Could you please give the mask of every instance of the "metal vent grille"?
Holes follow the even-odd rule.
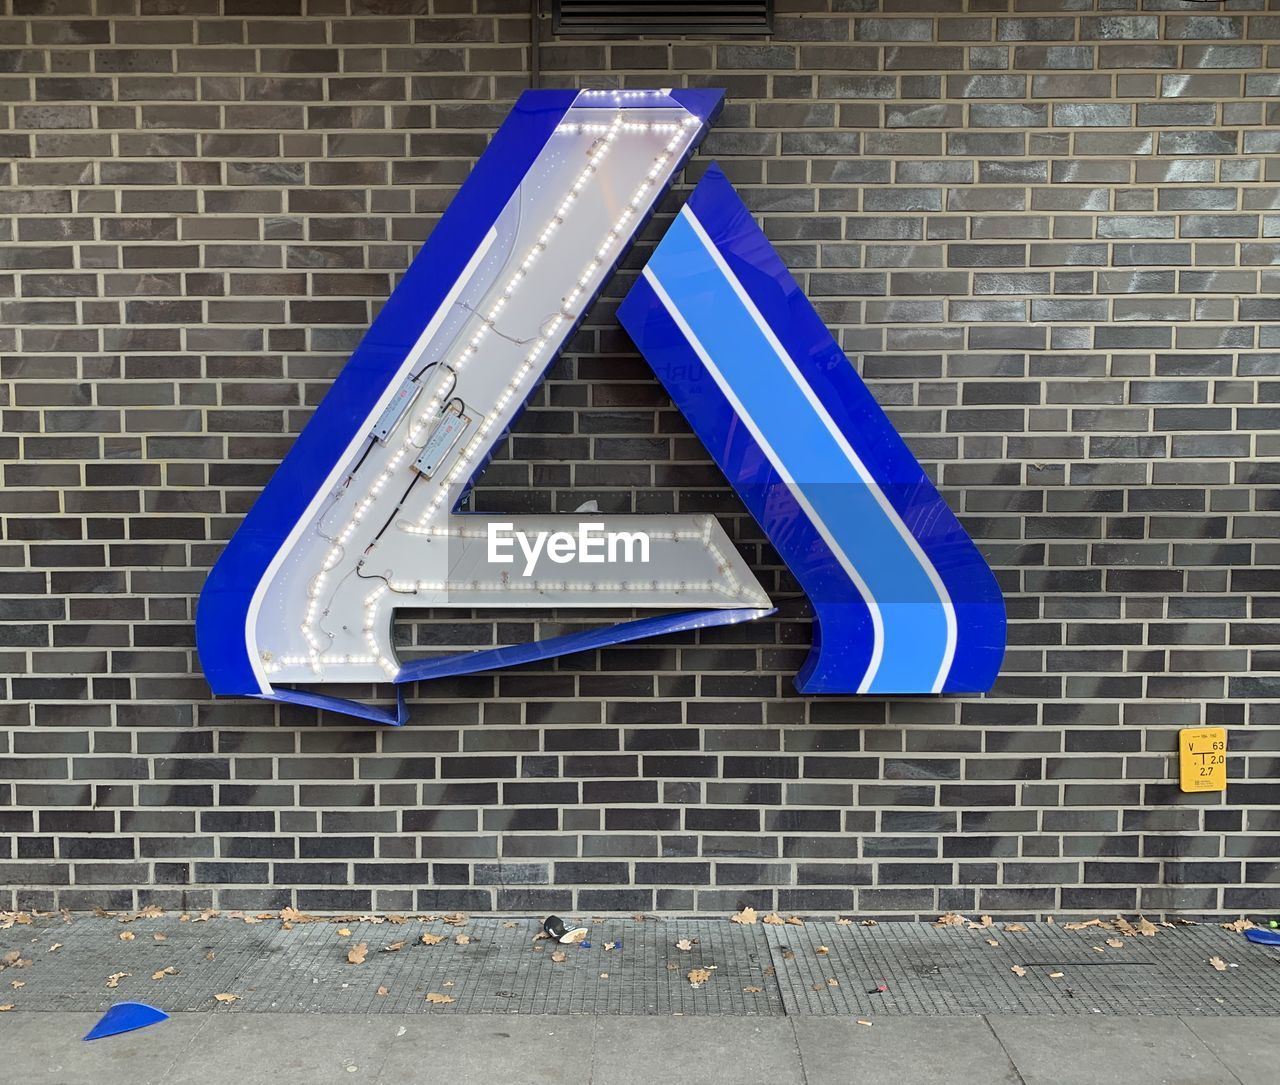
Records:
[[[616,36],[621,35],[713,35],[719,36],[760,35],[771,33],[773,0],[552,0],[553,32],[558,35]]]

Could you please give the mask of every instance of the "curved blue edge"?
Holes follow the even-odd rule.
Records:
[[[246,695],[254,698],[316,708],[392,726],[401,726],[408,720],[408,710],[402,690],[396,689],[396,709],[387,709],[327,694],[287,687],[273,686],[271,694],[252,693]]]
[[[410,662],[402,666],[394,681],[401,684],[441,677],[474,673],[517,665],[662,635],[741,623],[770,615],[774,609],[739,608],[723,610],[705,610],[659,615],[504,647],[439,656]]]
[[[689,208],[847,442],[870,471],[945,586],[956,614],[956,651],[942,687],[943,692],[980,692],[992,687],[1005,649],[1005,613],[1002,595],[989,567],[915,459],[721,171],[713,163],[690,197]],[[794,499],[646,279],[640,278],[619,307],[619,319],[805,590],[815,611],[813,648],[796,681],[804,693],[855,693],[872,657],[873,638],[870,612],[830,550]],[[661,276],[663,241],[649,264]],[[927,686],[873,692],[929,693]],[[709,289],[731,289],[719,273]]]

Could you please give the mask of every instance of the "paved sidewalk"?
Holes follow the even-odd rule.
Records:
[[[90,1013],[29,1012],[0,1015],[5,1081],[73,1085],[318,1085],[346,1083],[485,1085],[648,1085],[689,1082],[701,1085],[848,1085],[855,1082],[907,1085],[1276,1085],[1280,1063],[1280,1036],[1274,1023],[1244,1018],[886,1017],[866,1027],[849,1018],[738,1018],[413,1016],[377,1015],[183,1013],[142,1031],[84,1044],[80,1038],[98,1016]]]
[[[246,916],[215,915],[0,916],[1,1081],[101,1085],[367,1082],[508,1085],[640,1085],[685,1081],[708,1085],[834,1085],[847,1082],[962,1085],[1277,1085],[1280,1075],[1280,949],[1255,945],[1216,924],[1158,926],[1109,918],[1086,925],[953,921],[944,926],[824,920],[739,924],[723,919],[633,919],[578,917],[590,928],[586,943],[567,947],[535,938],[540,922],[531,918]],[[127,1000],[147,1002],[172,1014],[171,1019],[138,1032],[87,1043],[80,1038],[110,1005]]]
[[[351,917],[304,922],[231,913],[200,919],[199,915],[35,917],[0,931],[0,970],[7,952],[20,962],[0,972],[0,1001],[23,1010],[103,1011],[119,999],[141,1000],[170,1012],[207,1010],[246,1015],[286,1012],[357,1014],[562,1014],[688,1016],[974,1016],[983,1014],[1280,1016],[1280,948],[1259,946],[1216,924],[1136,927],[1122,920],[1072,929],[1072,923],[882,923],[874,926],[828,920],[739,924],[720,918],[633,919],[578,917],[589,929],[586,943],[564,946],[537,939],[539,919],[485,917]],[[695,984],[688,975],[700,968],[707,976]]]

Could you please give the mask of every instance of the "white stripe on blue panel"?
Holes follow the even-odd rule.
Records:
[[[872,658],[858,692],[892,692],[921,687],[940,692],[954,657],[957,637],[955,610],[936,570],[822,404],[692,212],[685,207],[644,272],[650,285],[803,508],[866,602],[873,620],[875,640]],[[723,282],[728,289],[707,292],[709,282]],[[806,424],[816,416],[822,428]]]

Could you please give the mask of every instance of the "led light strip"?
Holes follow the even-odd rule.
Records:
[[[665,167],[680,148],[687,130],[700,122],[693,116],[681,122],[628,122],[618,116],[609,124],[568,123],[557,126],[557,133],[599,135],[598,145],[542,232],[457,357],[444,368],[453,378],[446,395],[441,381],[410,428],[403,443],[390,458],[333,541],[318,573],[309,581],[301,631],[310,651],[305,657],[285,656],[267,664],[272,673],[303,659],[317,677],[322,674],[324,665],[366,665],[375,660],[390,677],[396,673],[396,665],[380,652],[368,620],[368,610],[389,591],[385,586],[366,598],[365,640],[374,653],[373,657],[345,655],[325,659],[329,647],[315,634],[320,603],[332,572],[346,555],[346,545],[410,452],[421,452],[420,438],[446,402],[457,390],[458,380],[505,307],[528,274],[621,134],[640,133],[673,134],[581,273],[556,314],[543,324],[521,365],[447,475],[430,481],[437,491],[416,524],[397,519],[395,528],[410,534],[438,534],[441,529],[428,523],[447,499],[451,485],[456,484],[481,449],[513,398],[521,391],[538,360],[566,321],[575,321],[582,313],[577,303],[605,260],[609,258]],[[703,541],[720,571],[727,575],[729,590],[714,588],[719,594],[746,595],[722,553],[711,544],[708,530]],[[648,96],[662,92],[600,92],[586,94],[619,98]],[[493,590],[521,590],[524,585],[496,584]],[[609,590],[603,585],[583,590]],[[264,651],[263,658],[270,661],[271,653]]]

